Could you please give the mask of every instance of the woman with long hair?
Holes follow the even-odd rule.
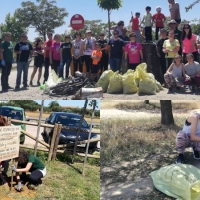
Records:
[[[184,64],[180,61],[182,61],[182,57],[180,55],[176,55],[174,58],[173,63],[172,63],[164,76],[165,81],[170,92],[171,91],[172,91],[174,85],[178,91],[179,90],[180,90],[181,85],[182,86],[185,79],[185,75]]]
[[[35,190],[38,185],[42,183],[41,177],[42,179],[45,175],[46,177],[46,168],[42,161],[40,159],[33,155],[25,151],[19,151],[19,155],[18,158],[14,159],[18,162],[18,166],[17,168],[13,165],[11,166],[12,170],[16,172],[17,183],[18,183],[15,187],[15,188],[17,191],[21,191],[23,190],[23,186],[20,179],[19,173],[22,172],[31,172],[31,173],[28,178],[29,183],[28,183],[27,187],[32,190]]]
[[[185,65],[187,62],[186,55],[190,53],[191,54],[193,54],[195,62],[196,60],[197,62],[197,54],[198,56],[196,45],[196,37],[192,32],[191,26],[188,24],[184,24],[182,32],[181,40],[182,42],[183,48],[182,52],[183,56],[183,61]]]
[[[41,39],[37,39],[36,42],[34,49],[34,55],[35,57],[34,62],[34,66],[30,81],[30,86],[33,86],[33,83],[32,82],[37,71],[38,69],[38,75],[37,86],[40,86],[40,81],[42,73],[42,69],[44,62],[44,48],[42,46],[42,41]]]

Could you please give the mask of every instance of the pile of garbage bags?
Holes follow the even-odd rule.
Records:
[[[141,63],[143,64],[138,65],[135,71],[133,70],[129,70],[123,75],[122,75],[118,72],[120,71],[114,72],[111,70],[104,71],[96,85],[96,87],[102,87],[104,93],[115,94],[132,94],[136,93],[141,94],[150,94],[154,95],[158,92],[163,89],[160,83],[157,81],[152,73],[147,73],[147,64],[145,63]]]
[[[90,82],[89,81],[81,72],[75,72],[75,77],[71,76],[65,80],[62,80],[64,79],[58,77],[54,70],[52,70],[47,81],[44,85],[40,86],[40,89],[44,90],[43,94],[47,94],[51,96],[64,95],[73,95],[77,93],[80,89],[84,87],[89,88],[95,88],[95,85]]]

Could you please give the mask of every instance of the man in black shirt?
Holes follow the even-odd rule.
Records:
[[[17,43],[14,50],[17,56],[17,76],[16,85],[15,89],[18,90],[20,89],[21,79],[21,75],[23,70],[23,83],[24,89],[27,89],[28,85],[27,83],[28,79],[28,71],[29,65],[32,59],[33,49],[32,45],[28,42],[27,41],[27,36],[26,34],[22,34],[21,37],[21,42]]]
[[[100,37],[98,41],[99,44],[101,45],[102,57],[100,61],[101,71],[101,73],[106,70],[108,70],[108,60],[109,58],[107,48],[108,43],[104,38],[105,34],[104,33],[100,33]]]
[[[160,65],[163,77],[162,78],[164,84],[164,75],[166,72],[166,62],[165,53],[163,51],[163,47],[164,41],[168,39],[167,34],[167,32],[164,28],[160,30],[161,38],[162,39],[159,39],[156,46],[157,56],[159,57]]]
[[[181,39],[182,31],[181,31],[176,27],[178,27],[178,23],[174,20],[172,20],[168,22],[168,26],[169,24],[170,29],[174,31],[174,39],[177,39],[179,41],[180,45],[180,49],[178,53],[180,54],[178,55],[182,55],[182,46]]]
[[[122,35],[118,37],[121,39],[125,42],[129,42],[130,40],[128,36],[127,35],[127,29],[125,28],[123,28],[122,33]]]
[[[109,43],[108,44],[108,50],[110,50],[110,66],[111,70],[115,72],[120,70],[122,57],[124,51],[124,47],[125,45],[123,41],[119,37],[119,32],[118,30],[114,30],[113,33],[114,38],[110,39]]]

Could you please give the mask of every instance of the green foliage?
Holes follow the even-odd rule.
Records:
[[[121,6],[122,8],[122,0],[97,0],[98,4],[99,7],[105,10],[118,10]]]
[[[46,40],[46,36],[48,32],[54,32],[54,29],[61,26],[65,24],[64,18],[68,16],[68,13],[67,13],[65,8],[60,8],[55,5],[56,4],[56,0],[36,0],[38,1],[36,2],[40,4],[35,4],[36,3],[30,1],[22,2],[22,8],[20,8],[16,9],[15,14],[17,16],[18,20],[22,22],[25,27],[30,27],[35,28],[39,35],[43,36],[43,39]]]
[[[8,13],[5,18],[5,23],[1,24],[1,27],[3,34],[7,32],[11,32],[12,34],[12,42],[15,43],[19,42],[20,40],[20,38],[21,34],[25,32],[26,34],[28,31],[28,29],[23,24],[23,23],[16,18],[16,15],[11,16],[11,15],[12,14]]]

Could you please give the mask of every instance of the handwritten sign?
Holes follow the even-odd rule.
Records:
[[[19,140],[21,128],[20,126],[2,126],[4,127],[0,127],[0,161],[2,161],[18,157],[19,151]]]

